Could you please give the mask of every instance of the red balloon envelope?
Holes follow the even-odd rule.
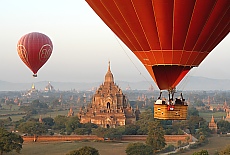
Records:
[[[52,43],[49,37],[41,33],[36,32],[32,32],[32,33],[27,34],[22,37],[21,38],[18,42],[17,47],[17,49],[19,56],[24,63],[29,67],[34,74],[35,78],[39,69],[44,65],[51,55],[53,47]]]
[[[230,0],[85,0],[97,14],[107,25],[128,47],[139,59],[144,65],[158,86],[161,90],[168,89],[174,89],[177,85],[189,71],[192,67],[197,67],[203,60],[228,34],[230,30]]]

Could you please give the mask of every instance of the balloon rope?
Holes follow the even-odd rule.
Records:
[[[191,80],[191,76],[192,78],[193,74],[194,76],[197,70],[192,70],[194,69],[196,68],[194,68],[189,72],[188,73],[185,77],[183,81],[183,83],[180,83],[182,84],[178,86],[182,89],[179,90],[182,90],[182,92]]]
[[[147,82],[151,85],[152,85],[147,79],[141,72],[132,60],[127,53],[123,47],[120,43],[115,34],[114,35],[116,39],[123,51],[132,63],[139,73],[146,81]],[[154,89],[155,89],[155,88],[154,87]]]

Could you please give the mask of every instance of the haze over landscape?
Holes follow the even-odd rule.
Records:
[[[0,16],[1,24],[0,29],[1,55],[0,60],[2,65],[0,66],[1,74],[0,80],[15,83],[34,83],[42,81],[65,82],[85,82],[89,83],[96,82],[102,82],[107,69],[108,61],[111,61],[111,70],[115,77],[115,81],[122,81],[133,82],[148,81],[149,84],[155,85],[152,79],[142,64],[135,56],[115,35],[101,20],[88,5],[85,1],[56,1],[52,0],[48,1],[42,0],[37,2],[26,0],[17,1],[13,0],[11,1],[2,1],[0,7]],[[52,55],[46,64],[38,71],[38,78],[32,78],[32,73],[24,64],[20,59],[17,53],[16,46],[20,37],[31,32],[40,32],[49,36],[53,42],[54,48]],[[208,56],[198,67],[193,69],[189,72],[188,76],[205,77],[213,79],[224,79],[230,80],[230,73],[227,68],[230,64],[229,57],[230,59],[230,36],[228,35]],[[198,80],[196,84],[200,84]]]
[[[201,90],[208,91],[212,90],[225,91],[229,91],[230,80],[226,79],[227,80],[221,79],[215,79],[200,77],[188,76],[178,85],[177,90],[182,91],[187,91],[185,90],[192,91],[196,90],[203,91]],[[47,86],[48,82],[52,82],[51,83],[55,90],[65,91],[69,90],[88,91],[93,91],[100,86],[102,82],[64,82],[46,81],[41,81],[34,83],[37,90],[43,90]],[[115,76],[115,81],[118,86],[123,90],[147,90],[149,89],[151,85],[150,81],[141,81],[133,82],[116,80],[116,74]],[[28,82],[20,83],[14,83],[10,82],[0,81],[0,91],[16,91],[27,90],[31,89],[32,83]],[[152,84],[152,85],[154,89],[155,90],[159,91],[159,90],[155,84]],[[102,76],[101,80],[105,79]]]
[[[197,154],[230,154],[230,44],[230,0],[104,0],[41,0],[37,1],[25,0],[6,0],[0,3],[0,38],[1,50],[0,63],[0,155],[6,154],[41,155],[73,155],[77,154],[110,155],[158,155],[173,154],[178,155]]]

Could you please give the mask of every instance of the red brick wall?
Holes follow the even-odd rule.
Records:
[[[191,142],[192,142],[192,135],[190,134],[186,134],[188,135],[165,135],[165,138],[166,142],[175,142],[179,141],[179,140],[183,142],[188,142],[186,141]]]
[[[168,142],[175,142],[179,141],[179,140],[183,142],[187,142],[187,136],[188,138],[189,136],[189,140],[188,141],[190,142],[192,141],[192,137],[189,133],[188,135],[167,135],[163,136],[165,137],[166,144]],[[145,141],[147,137],[147,135],[123,135],[122,138],[123,141]]]
[[[36,141],[40,142],[43,141],[41,142],[48,141],[71,141],[86,140],[103,140],[103,138],[98,137],[94,135],[76,135],[72,136],[72,135],[70,136],[35,136],[37,137],[31,136],[24,136],[23,139],[25,142],[31,142]]]
[[[35,136],[37,137],[31,136],[23,136],[23,140],[26,142],[31,142],[36,141],[40,142],[49,141],[70,141],[87,140],[103,140],[103,138],[98,137],[95,135],[70,135],[68,136]],[[183,142],[186,142],[187,137],[189,137],[189,141],[192,141],[192,138],[190,134],[186,135],[165,135],[166,144],[168,142],[176,142],[180,140]],[[121,140],[124,141],[145,141],[147,136],[148,135],[123,135]]]

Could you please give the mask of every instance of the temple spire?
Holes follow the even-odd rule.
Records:
[[[217,124],[215,122],[213,114],[211,120],[209,123],[209,129],[211,129],[213,133],[217,133]]]
[[[110,65],[110,60],[108,63],[108,70],[105,76],[105,81],[103,82],[108,83],[113,83],[114,82],[113,75],[111,72]]]
[[[108,72],[111,72],[110,67],[110,60],[108,63]]]
[[[34,89],[35,89],[35,87],[34,83],[33,83],[31,88]]]
[[[42,116],[40,115],[39,119],[39,123],[40,123],[44,122],[42,120]]]
[[[213,114],[210,122],[212,123],[215,123]]]

